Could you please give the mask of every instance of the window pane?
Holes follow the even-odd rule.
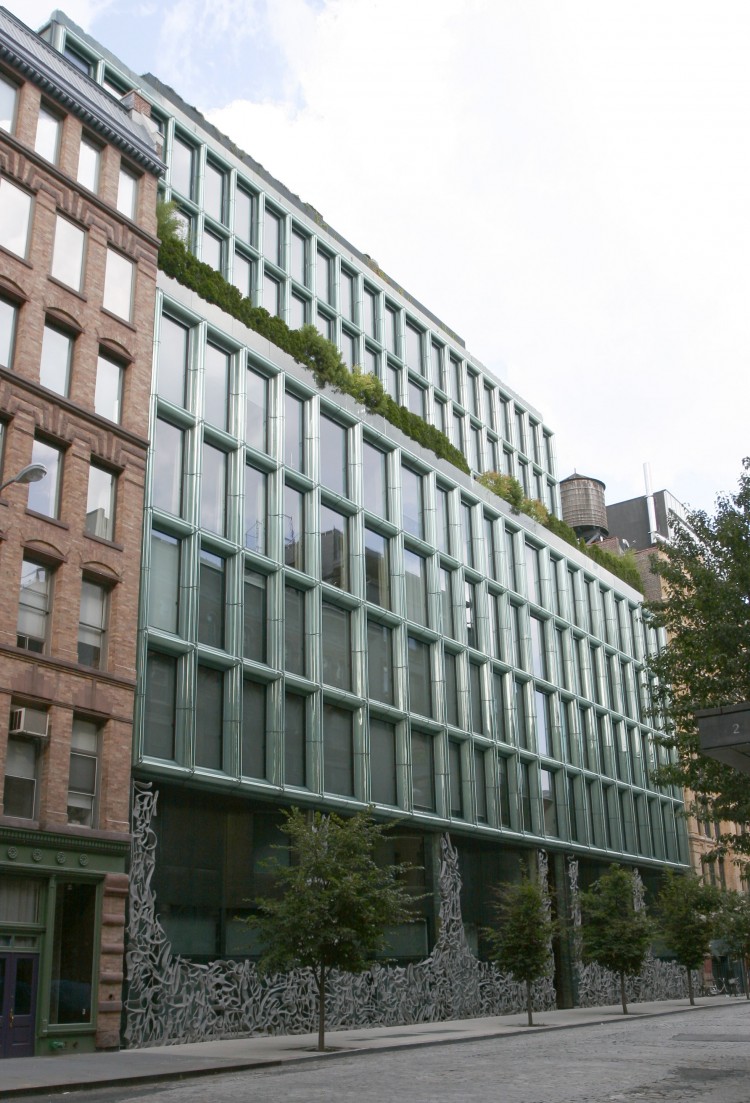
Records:
[[[245,465],[245,484],[244,523],[245,533],[244,542],[246,547],[261,554],[265,554],[266,550],[266,475],[250,465]]]
[[[402,468],[402,494],[403,526],[405,531],[419,537],[423,537],[423,511],[422,488],[422,477],[408,468]]]
[[[165,315],[161,317],[158,353],[158,392],[159,396],[179,406],[185,405],[185,390],[187,374],[189,329]]]
[[[348,532],[347,519],[337,512],[325,506],[321,506],[321,574],[322,580],[341,589],[348,589]]]
[[[5,815],[33,820],[36,806],[36,748],[32,742],[10,737],[7,744],[6,766],[3,798]]]
[[[450,813],[452,817],[463,818],[464,814],[463,805],[463,795],[461,761],[461,744],[453,740],[449,740],[448,746],[449,756],[450,800]]]
[[[121,418],[122,387],[124,372],[122,365],[100,354],[97,361],[97,369],[94,408],[97,414],[119,424]]]
[[[373,698],[390,704],[394,704],[393,665],[393,629],[368,619],[367,628],[368,695]]]
[[[41,565],[24,559],[22,563],[17,626],[17,646],[36,653],[42,653],[45,649],[47,639],[50,602],[51,577],[48,569]]]
[[[80,146],[77,179],[80,184],[93,192],[97,192],[99,177],[100,150],[96,145],[82,137]]]
[[[40,384],[64,396],[68,394],[73,345],[73,339],[69,334],[47,323],[44,327],[40,367]]]
[[[346,690],[351,690],[352,686],[350,623],[350,616],[348,612],[326,602],[322,602],[322,678],[324,683]]]
[[[175,705],[177,673],[177,659],[151,651],[148,655],[147,666],[144,736],[144,750],[147,755],[168,760],[175,760]]]
[[[235,208],[234,229],[237,236],[247,243],[252,243],[253,215],[253,198],[248,192],[237,186],[235,198]]]
[[[404,548],[404,559],[407,619],[423,625],[427,625],[426,566],[424,557]]]
[[[285,656],[284,666],[287,671],[305,676],[305,593],[295,588],[287,586],[285,590],[285,609],[284,632]]]
[[[243,645],[243,656],[247,659],[262,663],[266,662],[266,632],[267,628],[266,605],[266,580],[264,576],[250,570],[246,565],[244,574]]]
[[[306,284],[307,274],[306,269],[307,247],[307,239],[297,231],[293,231],[291,241],[291,273],[293,278],[298,282],[302,284]]]
[[[302,493],[287,485],[284,491],[284,513],[283,517],[284,537],[284,561],[287,566],[300,570],[304,570],[304,498]]]
[[[225,524],[225,504],[226,454],[210,445],[203,443],[203,466],[201,484],[200,524],[203,528],[223,536]]]
[[[175,515],[181,515],[182,485],[182,431],[174,426],[162,420],[157,420],[154,438],[154,456],[152,468],[153,487],[152,492],[152,500],[155,507]]]
[[[57,517],[59,512],[59,492],[62,462],[62,456],[60,450],[40,440],[35,440],[32,449],[32,464],[41,463],[47,468],[47,476],[39,481],[29,484],[27,504],[29,510],[51,517]]]
[[[102,586],[84,579],[82,583],[78,637],[78,663],[99,669],[104,665],[105,630],[106,619],[107,593]]]
[[[151,534],[151,554],[149,572],[149,624],[169,632],[176,633],[178,629],[178,611],[180,556],[180,545],[177,539],[154,529]]]
[[[201,549],[200,558],[198,621],[198,642],[221,649],[224,645],[225,603],[225,564],[224,559]]]
[[[115,496],[116,478],[114,474],[92,464],[89,470],[89,479],[85,530],[89,535],[93,535],[109,540],[114,539],[115,505]]]
[[[297,471],[304,471],[304,402],[288,391],[285,395],[284,444],[284,463],[289,467]]]
[[[223,239],[212,233],[208,230],[204,229],[202,241],[202,249],[201,258],[203,262],[220,272],[223,270],[223,257],[222,255]]]
[[[172,149],[172,155],[170,161],[170,182],[172,187],[188,198],[192,198],[194,172],[193,167],[194,161],[193,148],[175,136]]]
[[[131,219],[135,219],[138,188],[138,178],[132,173],[121,167],[118,178],[118,192],[116,205],[119,212]]]
[[[444,656],[445,676],[446,716],[448,724],[456,727],[460,726],[458,702],[457,663],[457,656],[447,651]]]
[[[197,686],[195,736],[195,765],[221,771],[223,759],[223,672],[199,664],[197,674]]]
[[[441,568],[440,573],[440,588],[442,627],[443,634],[451,638],[455,639],[455,625],[453,607],[452,584],[452,572]]]
[[[377,718],[370,717],[370,754],[371,798],[378,803],[394,806],[397,804],[396,745],[395,729],[393,725]]]
[[[211,344],[207,344],[205,356],[204,401],[204,416],[206,421],[224,430],[227,428],[227,418],[230,360],[229,354]]]
[[[364,531],[366,596],[367,600],[384,608],[390,608],[390,581],[389,542],[387,538],[368,529]]]
[[[431,687],[430,664],[430,649],[428,644],[409,636],[408,641],[408,671],[409,677],[410,711],[426,716],[431,716]]]
[[[4,178],[0,178],[0,245],[22,258],[27,254],[31,209],[31,196]]]
[[[248,445],[260,451],[266,451],[267,388],[267,379],[252,370],[248,369],[246,376],[246,417],[245,440]]]
[[[266,686],[244,679],[243,688],[241,771],[243,775],[262,779],[267,776],[266,763]]]
[[[318,298],[326,302],[331,302],[331,281],[330,276],[331,262],[331,258],[320,250],[318,250],[316,262],[316,293]]]
[[[0,128],[11,133],[14,127],[17,95],[17,86],[0,75]]]
[[[413,731],[411,737],[412,761],[412,780],[413,802],[415,809],[427,811],[435,811],[434,754],[433,737],[427,734]]]
[[[17,307],[4,299],[0,299],[0,367],[10,368],[12,365]]]
[[[306,740],[305,713],[306,699],[298,694],[287,693],[285,699],[284,762],[284,776],[285,784],[304,788],[306,784]]]
[[[225,177],[223,172],[215,166],[208,162],[205,169],[204,182],[204,208],[207,215],[219,222],[224,221],[224,187]]]
[[[414,371],[421,374],[422,370],[421,357],[421,333],[417,330],[408,321],[405,326],[406,346],[406,362],[408,367]]]
[[[61,129],[61,119],[41,105],[39,112],[34,149],[42,157],[53,163],[57,162]]]
[[[104,286],[103,307],[125,320],[130,321],[132,316],[132,307],[134,272],[133,262],[120,254],[108,249],[107,255]]]
[[[347,465],[347,434],[345,428],[322,415],[320,427],[320,463],[321,467],[320,480],[323,485],[334,492],[345,496],[347,491],[346,469]]]
[[[56,224],[51,274],[56,279],[75,290],[80,291],[82,285],[85,242],[86,236],[84,231],[58,215],[56,220]]]
[[[236,250],[234,256],[232,276],[232,282],[239,291],[243,297],[251,297],[253,290],[253,265],[251,260],[245,256],[240,251]]]
[[[365,509],[380,517],[386,517],[387,485],[387,458],[385,454],[364,440],[363,445],[363,502]]]
[[[354,770],[352,714],[348,711],[333,705],[326,703],[323,710],[324,756],[324,789],[329,792],[350,796],[354,796]]]
[[[263,307],[272,315],[280,315],[280,298],[281,288],[278,280],[266,273],[263,278]]]
[[[264,221],[264,234],[263,249],[265,257],[277,266],[283,266],[283,256],[282,252],[283,246],[282,223],[280,217],[266,205]]]

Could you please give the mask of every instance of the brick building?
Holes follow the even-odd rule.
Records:
[[[160,145],[146,106],[135,94],[120,101],[0,8],[0,419],[2,490],[0,497],[0,988],[0,1056],[117,1046],[120,1031],[132,729],[144,478],[146,467],[156,268],[155,205]],[[44,464],[47,476],[26,486],[12,481],[26,464]]]

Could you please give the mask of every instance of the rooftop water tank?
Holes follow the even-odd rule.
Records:
[[[607,517],[605,498],[605,484],[597,479],[575,473],[560,481],[559,485],[563,520],[573,528],[578,536],[588,542],[608,536]]]

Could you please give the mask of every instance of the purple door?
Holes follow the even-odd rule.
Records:
[[[32,1056],[34,1052],[35,1020],[38,954],[0,953],[0,1058],[23,1057]]]

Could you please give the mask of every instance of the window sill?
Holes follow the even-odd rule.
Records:
[[[99,544],[120,552],[124,551],[124,545],[118,542],[84,531],[83,535],[87,539]]]
[[[88,298],[85,293],[67,284],[50,274],[47,279],[56,286],[72,294],[83,302],[88,302]]]
[[[66,523],[56,518],[31,510],[27,508],[25,512],[27,516],[38,518],[64,530],[69,531],[70,526]]]
[[[137,328],[133,322],[118,315],[102,306],[101,311],[105,316],[117,322],[133,332],[137,332]]]

